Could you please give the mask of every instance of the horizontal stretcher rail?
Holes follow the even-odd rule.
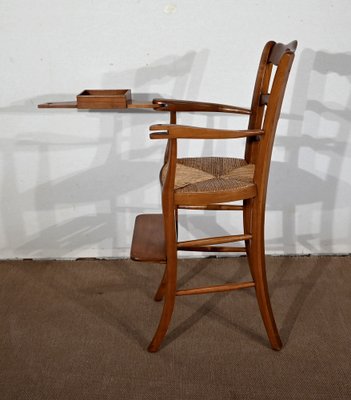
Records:
[[[216,237],[206,238],[187,241],[183,241],[179,242],[177,246],[179,250],[180,246],[182,249],[186,248],[190,248],[196,246],[203,246],[219,244],[226,243],[241,241],[248,240],[252,238],[252,235],[248,234],[241,234],[237,235],[232,235]]]
[[[187,251],[191,251],[212,252],[246,252],[246,248],[243,246],[200,246],[184,247],[178,246],[178,250]]]
[[[252,282],[230,283],[225,284],[223,285],[219,285],[206,287],[177,290],[176,293],[177,296],[188,295],[207,294],[212,293],[229,291],[241,289],[254,287],[256,283]]]
[[[243,206],[241,205],[231,205],[215,204],[211,204],[213,205],[197,206],[178,206],[179,209],[183,209],[188,210],[186,209],[193,210],[236,210],[240,211],[243,210]]]

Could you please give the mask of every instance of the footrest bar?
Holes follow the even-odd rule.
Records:
[[[252,238],[252,234],[240,234],[238,235],[234,235],[215,237],[199,239],[186,241],[178,242],[178,249],[182,248],[182,249],[200,246],[204,246],[220,244],[227,243],[242,241],[249,240]]]
[[[178,246],[178,250],[187,251],[211,252],[236,252],[245,253],[247,249],[243,246],[237,247],[239,246],[233,247],[235,246],[200,246],[186,247]]]
[[[205,294],[218,292],[222,292],[236,290],[246,288],[254,287],[256,283],[252,282],[230,283],[222,285],[220,285],[198,288],[194,288],[175,291],[177,296],[188,295]]]

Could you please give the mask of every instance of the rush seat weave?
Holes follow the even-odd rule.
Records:
[[[253,178],[255,168],[254,164],[248,164],[244,159],[219,157],[203,157],[201,158],[182,158],[177,160],[176,174],[175,179],[175,191],[184,193],[195,192],[193,193],[216,192],[231,191],[244,188],[254,187]],[[163,184],[169,167],[167,163],[162,170],[161,179]]]

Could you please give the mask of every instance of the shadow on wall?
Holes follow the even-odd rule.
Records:
[[[287,136],[279,136],[279,127],[275,147],[284,152],[284,162],[272,162],[268,198],[268,210],[281,211],[282,237],[268,243],[269,249],[289,254],[300,253],[302,248],[305,253],[334,253],[337,242],[347,248],[351,232],[351,221],[338,216],[338,212],[344,208],[349,209],[349,200],[351,196],[351,185],[340,178],[345,169],[345,163],[350,154],[346,154],[351,135],[351,93],[350,89],[351,73],[351,54],[333,54],[322,51],[316,52],[307,48],[300,55],[292,101],[291,113],[285,116],[288,120]],[[342,240],[336,238],[338,227],[341,231],[347,229]],[[343,80],[345,82],[346,96],[342,92]],[[341,222],[343,226],[335,226]]]
[[[136,191],[141,188],[146,189],[157,180],[162,158],[161,153],[164,143],[154,143],[149,147],[143,147],[139,141],[148,142],[148,126],[159,118],[161,123],[169,114],[152,114],[152,120],[148,119],[152,112],[127,110],[120,112],[85,112],[82,118],[100,118],[100,138],[95,142],[77,142],[68,136],[51,134],[47,132],[22,134],[16,138],[14,145],[15,151],[34,153],[38,158],[38,182],[43,182],[30,189],[20,192],[17,181],[15,156],[14,152],[4,151],[3,156],[5,169],[2,189],[11,200],[11,213],[3,204],[2,211],[2,222],[7,241],[7,248],[14,249],[14,257],[71,257],[88,256],[82,249],[88,249],[90,256],[118,256],[122,247],[129,247],[128,226],[131,234],[134,221],[133,214],[143,212],[148,206],[143,194],[136,199]],[[140,92],[149,93],[149,99],[160,96],[152,93],[155,81],[164,82],[167,88],[172,88],[167,96],[185,98],[188,91],[196,94],[199,90],[202,76],[206,66],[208,52],[205,50],[198,53],[192,52],[180,57],[170,56],[157,61],[152,65],[133,71],[127,71],[103,76],[102,87],[123,87],[129,82],[133,91],[139,93],[137,100],[146,100]],[[92,145],[96,151],[89,167],[78,173],[56,180],[50,179],[50,154],[56,151],[91,149]],[[49,113],[53,110],[37,110],[36,105],[42,102],[53,101],[53,94],[25,101],[27,102],[1,110],[5,112],[30,113],[45,112]],[[26,234],[27,228],[24,213],[35,214],[39,233],[34,235]],[[62,217],[66,208],[72,210],[86,207],[87,213],[77,211],[77,215],[65,221]],[[55,96],[55,101],[72,100],[63,95]],[[196,63],[197,75],[191,73]],[[143,137],[137,134],[138,129],[142,131]],[[158,209],[158,203],[151,206]],[[100,244],[105,241],[104,247]]]
[[[272,161],[267,202],[267,231],[269,231],[269,217],[277,212],[279,218],[275,220],[277,234],[274,238],[266,241],[268,253],[298,254],[305,253],[331,253],[339,251],[335,244],[348,248],[351,234],[351,225],[349,209],[349,200],[351,196],[351,185],[340,178],[345,169],[345,163],[350,154],[346,154],[351,135],[351,94],[350,90],[351,70],[351,54],[333,54],[322,51],[315,51],[305,48],[297,58],[295,87],[288,89],[293,91],[290,113],[282,113],[280,125],[277,132],[273,156],[283,154],[282,161]],[[213,235],[214,229],[219,236],[234,233],[232,227],[241,232],[241,218],[234,216],[224,219],[208,212],[207,217],[191,215],[180,221],[185,232],[189,231],[196,232],[197,237]],[[348,230],[343,235],[343,240],[336,239],[338,222],[344,223],[343,230]],[[344,80],[346,84],[346,96],[340,96],[340,90]],[[343,218],[339,212],[348,212],[348,219]],[[284,125],[287,127],[285,136],[280,134]],[[335,83],[336,92],[330,83]],[[279,223],[282,229],[280,237]]]
[[[148,125],[156,121],[166,122],[169,114],[153,113],[150,121],[150,112],[84,112],[80,117],[100,119],[100,137],[94,142],[86,142],[63,135],[56,136],[49,132],[22,133],[10,146],[14,144],[14,152],[8,151],[9,145],[4,142],[2,191],[12,203],[1,207],[3,230],[7,240],[6,248],[14,249],[14,257],[76,257],[89,251],[92,256],[114,256],[120,254],[120,249],[129,247],[134,214],[145,211],[148,207],[159,210],[159,203],[149,205],[145,194],[149,187],[154,188],[162,158],[163,143],[148,142]],[[351,185],[340,178],[345,169],[351,126],[351,54],[334,54],[306,49],[297,57],[296,82],[293,92],[290,113],[282,114],[281,124],[288,123],[286,136],[277,134],[275,148],[283,153],[282,161],[272,162],[267,208],[280,215],[283,235],[267,241],[267,252],[300,253],[302,248],[307,253],[334,252],[335,223],[340,217],[340,211],[347,212],[351,195]],[[102,87],[121,87],[129,83],[134,92],[150,94],[163,85],[171,90],[161,96],[174,98],[197,99],[208,57],[208,50],[190,52],[181,57],[169,56],[139,70],[105,74]],[[51,154],[56,151],[93,149],[95,153],[88,168],[55,181],[50,178]],[[38,182],[44,182],[24,191],[20,188],[17,174],[16,151],[30,153],[38,158]],[[205,235],[215,228],[226,234],[226,230],[213,215],[206,218],[190,217],[183,227],[197,226],[199,235]],[[54,99],[49,95],[3,109],[4,112],[24,113],[53,112],[36,109],[36,104]],[[349,213],[347,218],[343,218],[343,235],[345,248],[351,234],[351,222]],[[25,214],[30,214],[38,228],[38,234],[31,234]],[[66,209],[78,210],[75,216],[62,218]],[[333,87],[340,89],[345,81],[345,96],[333,92]],[[208,126],[213,126],[214,118],[210,115],[206,120]],[[55,96],[55,100],[70,100],[69,96]]]

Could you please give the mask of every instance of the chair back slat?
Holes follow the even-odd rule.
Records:
[[[265,134],[263,138],[248,138],[246,142],[245,158],[247,162],[257,164],[258,160],[264,160],[262,167],[267,169],[267,174],[263,170],[256,168],[261,172],[263,177],[268,176],[268,172],[271,155],[271,150],[273,143],[277,124],[279,119],[282,102],[290,70],[293,60],[295,50],[297,46],[297,41],[293,41],[288,44],[277,43],[270,41],[265,46],[263,50],[258,70],[252,99],[251,108],[252,112],[249,123],[249,129],[263,129],[265,126]]]

